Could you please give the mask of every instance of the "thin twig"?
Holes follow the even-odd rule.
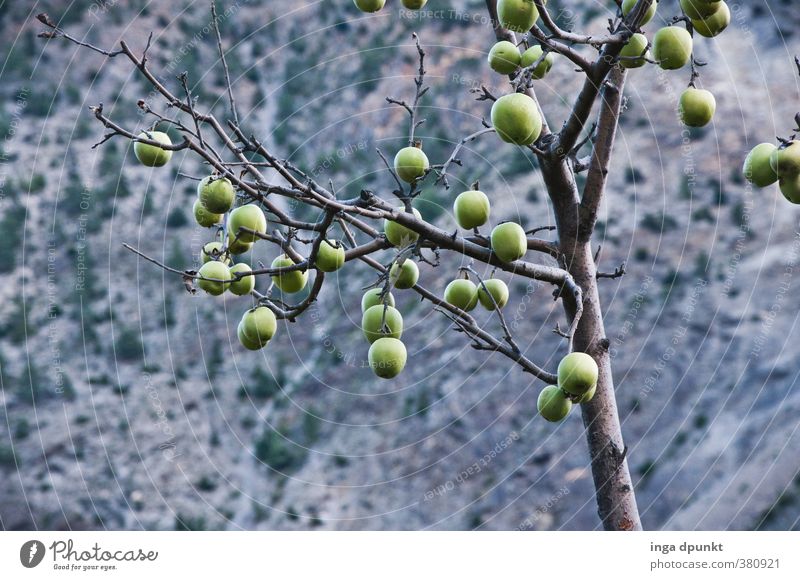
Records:
[[[212,23],[217,38],[218,50],[224,71],[224,75],[229,101],[230,110],[233,117],[233,121],[239,126],[239,121],[234,94],[232,88],[228,66],[226,60],[221,37],[216,9],[215,2],[212,0],[211,5]]]

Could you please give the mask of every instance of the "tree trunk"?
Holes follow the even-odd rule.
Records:
[[[607,338],[605,332],[597,285],[597,271],[589,237],[580,226],[580,202],[574,176],[567,162],[563,160],[543,160],[542,173],[553,203],[557,223],[560,247],[568,270],[583,291],[583,313],[574,338],[574,350],[589,353],[596,361],[599,368],[599,377],[596,394],[590,403],[581,405],[589,448],[599,516],[606,530],[642,530],[626,457],[615,397]],[[574,305],[565,298],[564,305],[569,319],[574,315]]]

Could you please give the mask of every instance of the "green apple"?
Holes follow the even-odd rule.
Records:
[[[204,264],[213,260],[221,260],[230,265],[230,257],[224,254],[224,248],[222,243],[218,241],[212,241],[205,244],[201,250],[200,255],[201,263]]]
[[[560,361],[557,372],[559,387],[568,393],[577,396],[581,396],[590,391],[592,387],[596,386],[599,372],[597,364],[592,357],[585,353],[579,352],[574,352],[567,355]]]
[[[209,261],[201,266],[197,274],[204,279],[198,279],[198,286],[207,293],[216,296],[223,294],[229,285],[226,281],[231,280],[231,274],[227,265],[218,261]]]
[[[722,1],[717,11],[712,14],[701,19],[693,19],[692,23],[695,31],[702,36],[709,38],[715,37],[725,30],[729,25],[731,21],[731,14],[730,9],[726,3]]]
[[[391,292],[387,292],[385,299],[381,295],[384,289],[380,288],[374,288],[369,290],[363,295],[361,303],[362,313],[364,312],[373,306],[384,304],[384,301],[388,306],[395,307],[395,300]]]
[[[472,281],[465,279],[457,279],[450,282],[447,286],[444,293],[444,300],[449,304],[467,312],[473,310],[477,304],[478,300],[478,288]]]
[[[576,402],[578,404],[582,404],[591,401],[596,393],[596,385],[589,390],[580,397]]]
[[[427,2],[427,0],[402,0],[402,3],[405,8],[413,10],[417,10],[423,8]]]
[[[526,50],[522,55],[520,63],[521,67],[526,68],[531,66],[541,58],[544,52],[541,46],[535,45]],[[542,79],[552,69],[554,58],[552,53],[548,53],[544,58],[532,72],[531,78],[536,79]]]
[[[542,126],[542,119],[535,101],[527,95],[520,93],[513,93],[501,97],[492,105],[491,116],[492,123],[500,138],[506,142],[523,146],[529,145],[537,140],[541,132]]]
[[[255,286],[255,276],[251,275],[244,276],[238,279],[238,280],[234,278],[237,273],[245,273],[253,271],[248,264],[242,263],[238,263],[229,268],[233,280],[230,285],[229,289],[232,294],[239,296],[243,296],[248,294],[254,290]]]
[[[400,179],[409,183],[411,183],[422,177],[429,168],[429,162],[427,157],[421,148],[412,146],[401,149],[396,155],[394,161],[394,169]]]
[[[412,260],[407,258],[403,262],[401,266],[396,262],[391,265],[389,276],[390,282],[396,289],[409,289],[416,285],[419,278],[419,270],[417,264]]]
[[[691,127],[702,127],[708,124],[714,116],[716,105],[715,97],[710,91],[689,87],[682,93],[679,103],[679,116],[684,124]]]
[[[403,320],[402,316],[398,310],[391,306],[378,304],[367,309],[362,316],[362,330],[365,337],[371,344],[380,338],[386,336],[398,339],[402,336],[403,328]]]
[[[169,162],[173,153],[171,150],[166,150],[159,147],[139,142],[134,142],[134,153],[141,164],[151,167],[159,167],[163,166]],[[166,133],[158,131],[147,131],[139,133],[138,138],[151,140],[168,146],[172,145],[171,139]]]
[[[523,257],[527,250],[527,238],[524,229],[518,224],[511,222],[508,222],[497,225],[491,232],[491,244],[492,250],[497,256],[501,260],[505,262],[512,262]]]
[[[679,4],[683,11],[689,19],[693,20],[705,18],[715,13],[720,9],[722,4],[721,0],[709,2],[705,0],[680,0]]]
[[[231,208],[235,200],[235,191],[230,181],[226,178],[219,178],[212,176],[208,176],[200,181],[197,188],[198,197],[202,204],[209,212],[221,214],[228,212]]]
[[[384,222],[384,232],[388,241],[394,246],[399,247],[405,247],[416,241],[420,235],[406,227],[396,222],[386,219]],[[420,220],[422,219],[421,215],[416,208],[412,208],[413,215]],[[398,211],[405,211],[405,207],[402,206],[397,208]]]
[[[512,73],[519,67],[521,58],[519,50],[516,45],[508,41],[499,41],[493,46],[488,55],[488,60],[490,68],[498,73],[507,75]]]
[[[777,149],[770,155],[770,164],[772,168],[779,177],[792,176],[797,175],[800,171],[800,141],[792,141],[787,145]]]
[[[273,338],[277,330],[277,322],[275,314],[268,308],[263,306],[259,306],[245,312],[241,320],[241,327],[244,335],[250,340],[264,344]]]
[[[669,70],[680,69],[688,63],[692,53],[693,47],[692,37],[685,28],[674,26],[666,26],[655,33],[653,44],[653,55],[654,59],[662,69]]]
[[[249,350],[256,351],[262,349],[266,344],[251,339],[244,334],[241,320],[237,328],[237,336],[240,343],[244,347]]]
[[[317,253],[315,265],[321,271],[330,273],[340,269],[345,264],[345,249],[342,243],[338,241],[333,241],[323,240],[320,245]]]
[[[228,250],[231,254],[235,255],[239,255],[244,253],[248,251],[253,247],[253,243],[248,242],[244,242],[240,239],[234,239],[233,234],[230,230],[228,233]]]
[[[743,170],[744,177],[750,182],[759,187],[765,187],[775,183],[778,179],[778,175],[772,167],[770,163],[770,158],[777,149],[776,146],[770,143],[761,143],[752,149],[745,159]]]
[[[549,385],[544,388],[539,395],[537,402],[537,408],[540,415],[549,422],[558,422],[567,417],[571,410],[572,404],[568,394],[557,386],[553,385]]]
[[[539,18],[538,9],[532,0],[498,0],[497,5],[497,10],[498,16],[501,26],[513,32],[522,33],[527,33],[533,26]]]
[[[453,209],[456,221],[461,228],[471,230],[487,223],[490,215],[490,203],[488,197],[482,191],[474,190],[468,190],[458,195],[454,203]]]
[[[193,212],[196,222],[203,227],[210,227],[221,222],[222,216],[221,214],[209,212],[202,204],[199,199],[194,201]]]
[[[639,68],[646,64],[646,58],[649,58],[649,50],[647,50],[648,40],[644,34],[635,33],[628,41],[620,52],[620,57],[626,57],[620,60],[620,65],[625,68]]]
[[[378,11],[382,9],[385,4],[385,0],[354,0],[355,5],[363,12],[373,13]]]
[[[300,291],[306,286],[308,278],[308,271],[293,270],[293,271],[283,273],[271,276],[272,280],[279,289],[287,293],[295,293]],[[272,268],[286,268],[294,265],[294,262],[285,254],[274,259],[271,265]]]
[[[645,14],[644,18],[642,20],[640,25],[643,26],[652,20],[657,10],[657,6],[658,4],[657,0],[653,0],[652,4]],[[622,4],[622,9],[623,15],[627,16],[633,9],[637,3],[637,0],[624,0]]]
[[[254,204],[249,204],[235,208],[230,214],[228,224],[228,231],[233,233],[234,236],[238,236],[238,240],[243,242],[250,243],[257,241],[260,238],[254,234],[240,230],[240,228],[247,228],[261,234],[266,234],[267,228],[267,220],[261,208]]]
[[[384,337],[375,341],[371,346],[368,353],[368,359],[370,366],[375,374],[381,378],[388,379],[393,378],[400,374],[406,365],[407,357],[407,352],[403,343],[396,338]]]
[[[787,200],[794,204],[800,204],[800,174],[793,175],[787,175],[780,178],[779,183],[779,187],[781,192]]]
[[[507,304],[509,297],[509,290],[507,286],[502,280],[496,279],[490,279],[484,281],[482,285],[478,284],[478,298],[482,306],[490,311],[494,311],[497,307],[501,309]]]

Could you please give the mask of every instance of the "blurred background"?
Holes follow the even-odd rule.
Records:
[[[329,278],[317,304],[298,322],[279,326],[279,335],[263,352],[244,351],[236,340],[235,326],[251,299],[187,294],[181,281],[122,248],[125,241],[175,268],[196,268],[201,246],[213,237],[192,220],[195,183],[181,175],[208,171],[182,151],[161,171],[138,166],[128,143],[118,137],[93,150],[105,132],[87,108],[100,102],[114,120],[135,132],[150,124],[135,105],[142,98],[161,111],[165,108],[122,56],[111,60],[57,39],[41,40],[35,15],[43,11],[78,38],[110,50],[122,39],[140,51],[153,31],[150,66],[173,89],[185,70],[201,108],[225,116],[227,105],[207,1],[0,2],[0,96],[0,378],[0,524],[5,529],[508,529],[541,530],[599,528],[580,413],[555,426],[536,417],[536,398],[543,385],[498,356],[476,351],[443,318],[408,293],[397,292],[410,360],[400,378],[381,382],[366,366],[367,345],[359,330],[361,289],[376,280],[370,268],[354,263]],[[800,52],[800,14],[793,0],[730,1],[733,25],[717,40],[696,40],[702,86],[716,93],[716,121],[705,129],[686,131],[676,118],[677,99],[690,78],[688,69],[666,74],[653,66],[631,71],[606,203],[597,228],[602,271],[628,263],[624,278],[600,282],[623,428],[644,525],[651,529],[800,529],[800,389],[798,379],[800,240],[797,212],[774,187],[755,191],[741,178],[741,161],[755,144],[791,134],[800,104],[800,78],[792,57]],[[231,0],[217,5],[244,128],[346,198],[367,187],[388,199],[393,185],[375,150],[391,155],[406,141],[407,115],[384,97],[411,98],[417,59],[411,35],[417,31],[427,52],[428,84],[420,135],[432,163],[442,163],[460,138],[478,129],[490,108],[468,92],[483,83],[498,95],[509,88],[485,63],[494,39],[483,1],[431,0],[419,15],[390,0],[382,12],[365,16],[350,1]],[[448,190],[429,184],[417,205],[426,219],[453,230],[452,201],[477,178],[492,200],[493,222],[513,218],[529,228],[553,223],[547,195],[531,156],[488,136],[465,151]],[[505,277],[513,293],[505,315],[528,355],[553,370],[567,347],[551,330],[564,317],[548,286]],[[558,56],[552,72],[535,86],[551,126],[559,128],[582,78]],[[611,13],[612,2],[550,0],[551,10],[564,26],[602,32]],[[441,293],[462,262],[445,253],[438,269],[421,264],[421,283]],[[679,12],[677,0],[662,0],[649,35]],[[248,259],[270,263],[276,250],[261,243]],[[306,208],[286,206],[297,217],[315,219]],[[483,314],[486,326],[498,333],[497,320]]]

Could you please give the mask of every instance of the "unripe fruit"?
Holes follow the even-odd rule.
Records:
[[[596,393],[596,384],[588,391],[581,396],[576,402],[578,404],[583,404],[591,401]]]
[[[366,339],[371,343],[385,336],[398,339],[402,336],[403,328],[403,321],[402,316],[398,310],[393,307],[380,304],[371,307],[364,312],[362,316],[362,330]]]
[[[691,35],[683,28],[676,26],[669,26],[660,29],[655,35],[653,42],[653,54],[654,58],[662,69],[669,70],[680,69],[688,63],[692,53],[693,44]]]
[[[507,75],[512,73],[519,67],[521,58],[519,50],[516,45],[508,41],[499,41],[493,46],[488,55],[488,62],[491,69],[498,73]]]
[[[691,127],[702,127],[708,124],[713,117],[716,107],[716,103],[714,95],[710,92],[706,90],[689,87],[681,94],[679,105],[679,116],[684,124]]]
[[[597,383],[599,371],[596,363],[592,357],[585,353],[579,352],[574,352],[565,356],[559,364],[557,372],[559,387],[569,394],[581,396],[591,390]]]
[[[534,45],[526,50],[522,55],[520,63],[521,67],[526,68],[531,66],[538,61],[542,57],[543,51],[542,47],[538,45]],[[531,78],[536,79],[541,79],[549,72],[553,65],[554,58],[552,53],[548,53],[535,69],[534,68],[531,74]]]
[[[274,313],[268,307],[260,306],[245,312],[240,323],[243,334],[252,341],[259,343],[264,344],[273,338],[277,330],[277,321]]]
[[[770,156],[777,150],[776,146],[770,143],[761,143],[752,149],[745,159],[743,170],[744,177],[750,182],[759,187],[765,187],[775,183],[778,179],[778,175],[772,167],[770,163]]]
[[[515,93],[500,97],[493,105],[491,111],[491,117],[492,123],[500,138],[506,142],[523,146],[528,145],[536,141],[541,133],[542,125],[542,119],[535,101],[525,94]]]
[[[229,268],[232,277],[232,281],[229,288],[230,292],[238,296],[243,296],[248,294],[254,290],[255,286],[255,276],[251,275],[244,276],[236,280],[234,276],[238,273],[252,272],[250,266],[244,263],[238,263]]]
[[[404,247],[418,240],[419,234],[403,226],[396,222],[386,219],[384,222],[384,232],[388,241],[394,246],[399,247]],[[416,218],[422,220],[421,215],[416,208],[412,208],[412,213]],[[396,208],[400,211],[405,211],[405,207]]]
[[[174,152],[140,142],[134,142],[134,153],[141,164],[151,167],[159,167],[163,166],[169,162]],[[146,131],[139,134],[137,138],[144,139],[148,139],[166,145],[172,145],[171,139],[166,133],[158,131]]]
[[[223,253],[223,244],[218,241],[212,241],[204,245],[200,253],[200,257],[202,264],[206,263],[213,260],[221,260],[228,264],[230,263],[230,259],[227,255]]]
[[[368,355],[369,364],[373,371],[378,377],[386,379],[394,378],[401,373],[405,366],[407,359],[407,352],[403,343],[399,340],[394,338],[385,337],[377,340],[371,345]]]
[[[249,338],[245,335],[243,331],[242,323],[241,320],[237,328],[237,336],[240,343],[244,347],[249,350],[256,351],[261,349],[267,344],[256,341]]]
[[[419,276],[419,270],[417,265],[412,259],[405,259],[401,267],[396,261],[391,267],[389,276],[390,282],[395,288],[402,289],[410,289],[417,283]]]
[[[196,222],[203,227],[210,227],[221,222],[222,216],[223,215],[210,212],[203,206],[199,199],[194,201],[193,212]]]
[[[210,176],[201,180],[198,185],[197,190],[199,199],[203,205],[209,212],[221,214],[225,213],[230,210],[233,205],[235,198],[235,191],[230,181],[226,178],[215,178]]]
[[[234,239],[232,232],[228,231],[228,250],[231,254],[235,255],[239,255],[244,253],[248,251],[253,247],[253,243],[244,242],[239,239]]]
[[[791,141],[788,146],[781,148],[777,148],[770,157],[770,163],[771,167],[780,178],[797,175],[800,171],[800,141]]]
[[[421,9],[427,2],[427,0],[402,0],[403,6],[408,9],[415,10]]]
[[[494,311],[496,307],[501,309],[507,304],[509,297],[509,290],[507,286],[502,280],[496,279],[489,279],[478,285],[478,298],[483,307],[490,311]]]
[[[261,208],[254,204],[248,204],[236,208],[230,213],[228,224],[228,231],[238,238],[240,242],[251,243],[256,241],[260,238],[254,234],[239,229],[243,227],[265,235],[267,228],[267,220]]]
[[[731,14],[730,9],[725,2],[720,2],[720,6],[718,10],[709,16],[702,19],[691,20],[695,31],[702,36],[709,38],[715,37],[725,30],[729,25],[731,21]]]
[[[498,18],[502,27],[514,32],[521,33],[527,33],[533,26],[539,17],[538,9],[532,0],[498,0],[497,5]]]
[[[653,0],[652,4],[646,13],[640,24],[642,26],[646,24],[651,21],[654,16],[656,12],[658,3],[657,0]],[[622,9],[623,15],[627,16],[631,12],[635,6],[638,0],[624,0],[622,5]]]
[[[705,0],[680,0],[679,4],[686,15],[690,20],[703,19],[715,13],[721,8],[722,2],[718,0],[716,1],[708,2]]]
[[[449,283],[444,292],[444,299],[447,303],[465,311],[472,311],[478,302],[478,288],[472,281],[465,279],[457,279]]]
[[[379,11],[383,8],[385,4],[385,0],[354,0],[355,5],[362,11],[370,13]]]
[[[295,293],[301,291],[306,285],[308,278],[308,271],[293,270],[289,272],[273,275],[271,277],[276,286],[284,292],[289,293]],[[293,266],[294,262],[285,254],[274,259],[271,265],[272,268],[283,268]]]
[[[422,177],[429,168],[429,162],[427,157],[423,151],[417,147],[405,147],[396,154],[394,161],[394,168],[399,178],[405,181],[411,183]]]
[[[454,203],[453,209],[456,221],[461,228],[471,230],[483,225],[488,221],[490,214],[490,203],[488,198],[482,191],[474,190],[468,190],[458,195]]]
[[[800,204],[800,174],[796,175],[788,175],[780,178],[779,185],[780,191],[787,200],[794,204]]]
[[[218,280],[217,281],[198,279],[198,286],[207,293],[216,296],[222,295],[229,285],[228,281],[231,279],[231,274],[227,265],[218,261],[210,261],[202,265],[197,274],[203,278]]]
[[[524,256],[527,250],[527,239],[524,229],[518,224],[511,222],[506,222],[495,227],[491,233],[491,246],[492,250],[499,259],[505,262],[512,262]]]
[[[383,305],[384,301],[381,295],[383,288],[375,288],[368,291],[363,295],[361,303],[362,314],[363,313],[373,306],[379,305]],[[384,298],[388,306],[395,307],[395,300],[391,292],[388,292]]]
[[[572,406],[572,402],[567,394],[558,387],[559,386],[551,385],[545,387],[541,392],[537,400],[537,408],[540,415],[549,422],[558,422],[564,419],[570,413]]]
[[[337,241],[330,242],[327,240],[323,240],[320,245],[317,253],[315,265],[318,269],[324,272],[333,272],[341,268],[345,262],[345,250],[343,245]]]
[[[646,52],[648,41],[646,35],[639,33],[635,33],[628,41],[620,52],[620,57],[626,57],[620,60],[620,65],[625,68],[638,68],[646,64],[646,60],[649,56],[649,51]]]

